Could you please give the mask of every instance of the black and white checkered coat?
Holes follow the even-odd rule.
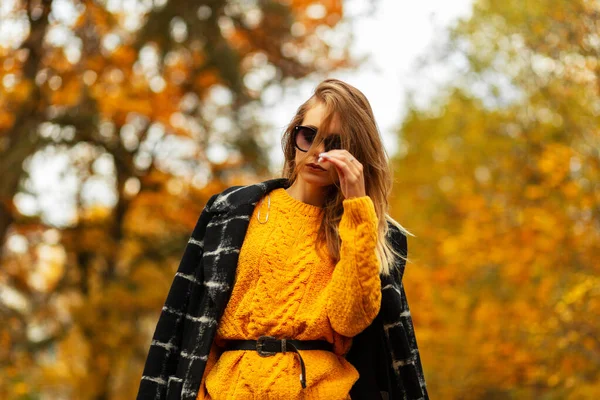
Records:
[[[238,258],[251,216],[258,201],[267,193],[274,189],[289,186],[289,181],[283,177],[245,186],[232,186],[211,197],[200,216],[186,247],[158,320],[149,350],[137,396],[137,400],[196,400],[209,352],[217,330],[217,324],[227,304],[234,282]],[[352,400],[367,399],[428,399],[427,392],[413,325],[402,282],[405,262],[398,258],[393,274],[382,278],[382,302],[379,314],[366,329],[354,337],[351,348],[346,358],[358,370],[360,377],[350,392]],[[389,233],[396,248],[407,254],[407,238],[391,223]]]

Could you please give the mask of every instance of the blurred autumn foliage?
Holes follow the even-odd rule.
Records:
[[[264,179],[269,163],[258,106],[263,92],[311,75],[359,65],[348,56],[348,43],[329,43],[323,31],[340,23],[343,13],[342,1],[322,1],[320,9],[309,0],[195,2],[182,0],[125,2],[16,0],[10,12],[14,35],[0,38],[0,244],[0,399],[134,399],[152,331],[188,236],[208,197],[226,186]],[[445,45],[436,49],[428,63],[457,66],[453,80],[427,105],[412,105],[399,131],[400,150],[393,160],[396,181],[391,207],[393,216],[417,236],[409,238],[409,262],[404,279],[431,399],[594,399],[600,397],[600,9],[597,0],[475,1],[472,15],[453,28]],[[36,181],[31,168],[49,159],[62,166],[61,180],[45,186]],[[214,148],[224,148],[228,156],[217,162],[210,154]],[[93,197],[99,187],[111,194],[106,200]],[[67,219],[56,221],[50,211],[58,209]]]
[[[134,399],[152,332],[187,240],[208,197],[228,186],[263,179],[268,173],[269,160],[259,105],[266,90],[277,90],[313,73],[325,75],[336,68],[355,68],[359,60],[350,60],[346,38],[331,43],[326,33],[343,19],[343,8],[339,0],[315,4],[311,1],[212,1],[166,0],[119,2],[96,0],[2,0],[0,57],[0,242],[3,246],[0,275],[0,399]],[[32,167],[58,169],[56,182],[38,182]]]
[[[424,106],[413,105],[401,128],[401,150],[395,161],[396,193],[392,208],[417,237],[409,239],[409,254],[414,258],[404,277],[432,399],[596,399],[600,397],[600,2],[581,0],[508,0],[475,2],[471,17],[457,24],[444,48],[427,62],[459,65],[453,80],[432,103]]]

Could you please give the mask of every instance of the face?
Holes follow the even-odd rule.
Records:
[[[318,163],[319,154],[326,151],[324,142],[319,143],[313,143],[306,153],[296,148],[295,159],[296,165],[301,165],[304,161],[304,165],[300,168],[298,175],[298,179],[303,179],[306,183],[317,186],[328,186],[340,181],[335,166],[331,163],[327,161]],[[318,130],[325,115],[325,106],[317,102],[306,114],[300,125],[311,127]],[[341,124],[337,114],[332,120],[329,139],[334,139],[334,135],[341,133]],[[323,168],[325,170],[316,170],[305,164],[310,164],[310,162]]]

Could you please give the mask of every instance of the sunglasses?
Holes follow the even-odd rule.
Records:
[[[313,143],[315,137],[317,133],[316,129],[309,127],[300,125],[294,126],[294,139],[295,145],[297,149],[303,152],[307,152]],[[327,136],[324,140],[325,148],[325,152],[334,149],[341,149],[341,139],[339,134],[334,134]]]

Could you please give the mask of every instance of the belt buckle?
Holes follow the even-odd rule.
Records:
[[[256,350],[261,357],[266,357],[271,356],[276,354],[276,352],[263,351],[263,347],[264,345],[266,340],[278,340],[278,339],[272,336],[260,336],[257,341]]]

